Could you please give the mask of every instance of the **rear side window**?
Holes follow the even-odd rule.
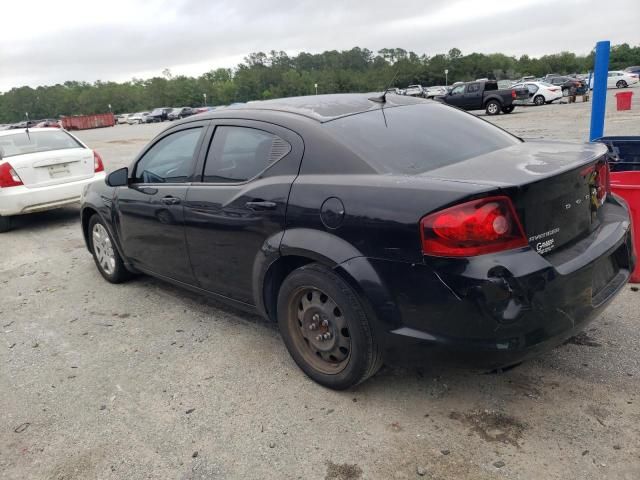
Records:
[[[520,143],[519,139],[483,120],[454,108],[435,102],[426,102],[414,105],[373,110],[365,113],[341,118],[325,123],[324,128],[339,141],[380,173],[405,174],[419,174]]]
[[[80,148],[85,148],[69,134],[60,130],[53,130],[49,131],[30,131],[28,134],[24,131],[14,134],[0,136],[0,157],[4,158],[13,156],[47,151]]]
[[[237,183],[246,181],[253,178],[275,162],[287,155],[291,150],[291,146],[278,136],[262,130],[247,127],[229,126],[220,126],[216,129],[206,160],[203,178],[203,182],[216,183]]]
[[[470,93],[476,92],[479,91],[480,87],[480,85],[478,84],[470,84],[468,87],[467,92]]]

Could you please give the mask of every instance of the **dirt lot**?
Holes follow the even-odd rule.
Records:
[[[574,341],[508,372],[491,374],[429,369],[387,369],[352,391],[339,393],[323,389],[306,378],[289,357],[274,326],[145,276],[118,287],[105,282],[97,271],[81,237],[77,207],[23,217],[15,230],[0,236],[0,477],[10,479],[343,479],[629,479],[640,479],[640,291],[628,285],[608,310]],[[523,137],[586,140],[588,129],[588,104],[520,108],[491,121]],[[109,171],[127,163],[145,142],[164,125],[125,126],[82,132],[78,135],[101,152]],[[640,89],[635,89],[634,110],[623,113],[609,107],[606,134],[638,134],[640,130]]]

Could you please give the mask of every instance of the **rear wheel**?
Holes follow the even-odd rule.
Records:
[[[102,276],[108,281],[112,283],[120,283],[128,279],[130,275],[123,262],[106,227],[103,222],[97,214],[94,214],[89,221],[89,243],[92,254],[97,267]]]
[[[501,106],[499,102],[495,100],[490,100],[486,105],[486,111],[487,115],[496,115],[500,113],[501,107]]]
[[[538,95],[534,97],[534,104],[537,106],[541,106],[545,104],[545,99],[542,95]]]
[[[11,217],[4,216],[0,216],[0,233],[8,232],[11,228]]]
[[[510,106],[504,107],[502,108],[502,112],[506,114],[509,114],[513,112],[515,108],[516,107],[512,105]]]
[[[625,88],[627,87],[627,83],[623,80],[621,80],[617,82],[616,85],[617,88]]]
[[[373,375],[381,367],[381,353],[375,342],[370,325],[358,296],[345,281],[334,272],[318,264],[308,264],[294,271],[284,280],[278,295],[278,321],[281,334],[289,352],[299,367],[312,379],[322,385],[333,389],[342,390],[358,384]]]

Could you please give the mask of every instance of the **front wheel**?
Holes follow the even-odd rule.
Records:
[[[91,251],[96,265],[99,271],[104,278],[111,283],[120,283],[126,280],[130,277],[130,273],[126,268],[115,246],[112,238],[103,222],[97,214],[94,214],[89,221],[89,242]]]
[[[617,82],[616,85],[617,88],[625,88],[627,87],[627,83],[623,80],[621,80]]]
[[[499,102],[495,100],[490,100],[486,105],[486,111],[487,115],[496,115],[500,113],[501,107],[501,106]]]
[[[0,233],[8,232],[11,228],[11,217],[4,216],[0,216]]]
[[[545,104],[545,98],[541,95],[537,95],[534,99],[534,104],[537,106],[541,106]]]
[[[502,112],[506,114],[509,114],[513,112],[515,108],[516,107],[512,105],[510,106],[504,107],[502,108]]]
[[[357,294],[341,277],[331,270],[318,264],[309,264],[294,270],[284,281],[278,294],[277,313],[279,328],[287,349],[297,364],[311,379],[324,386],[338,390],[346,389],[362,382],[377,372],[382,363],[380,350],[373,337],[373,333],[365,311]]]

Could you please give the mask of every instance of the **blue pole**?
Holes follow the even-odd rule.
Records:
[[[609,41],[601,41],[596,44],[596,48],[594,72],[594,79],[593,96],[591,113],[590,136],[590,141],[593,141],[603,136],[606,104],[606,98],[610,43]]]

